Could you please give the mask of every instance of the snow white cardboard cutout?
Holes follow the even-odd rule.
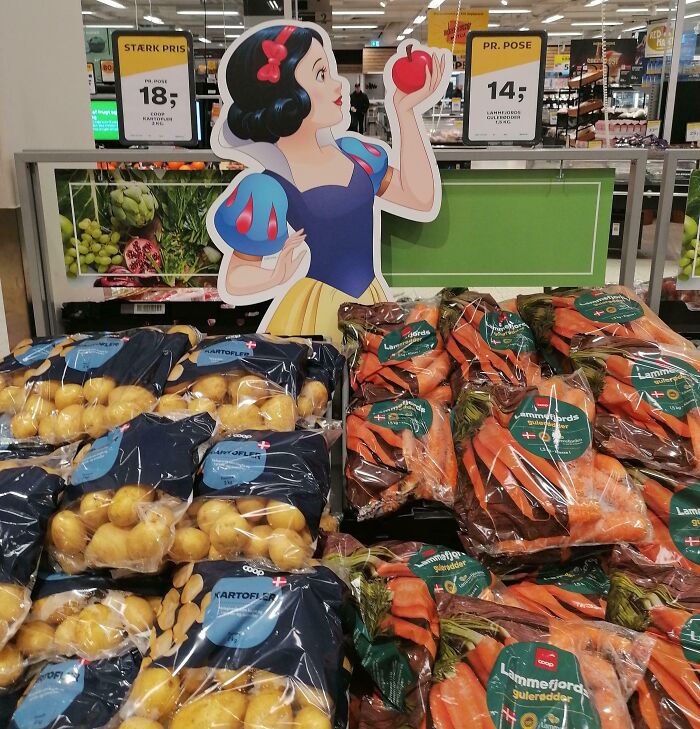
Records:
[[[392,133],[392,146],[347,130],[350,122],[348,82],[338,75],[330,40],[325,30],[312,23],[272,21],[250,28],[226,52],[219,67],[219,86],[223,106],[211,138],[211,147],[218,156],[244,163],[248,169],[238,176],[208,211],[207,223],[210,236],[224,254],[218,280],[219,295],[227,303],[237,305],[273,300],[259,330],[282,335],[324,335],[338,339],[337,314],[339,305],[348,301],[372,303],[392,298],[380,269],[381,211],[425,223],[437,217],[441,202],[440,176],[421,116],[443,96],[451,71],[451,59],[446,51],[420,49],[416,42],[404,41],[384,68],[385,106]]]

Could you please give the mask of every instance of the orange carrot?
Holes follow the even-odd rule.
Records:
[[[655,704],[648,687],[646,680],[642,679],[638,685],[636,691],[637,691],[638,703],[641,715],[648,729],[662,729],[662,725]]]
[[[472,443],[466,441],[463,446],[463,450],[462,459],[465,466],[471,483],[480,505],[483,510],[487,511],[487,503],[485,487],[475,459]]]
[[[680,634],[684,625],[691,616],[691,613],[679,607],[665,606],[654,606],[648,612],[649,616],[654,627],[658,629],[670,639],[676,641],[680,641]]]
[[[491,726],[490,715],[486,703],[486,695],[485,691],[472,671],[465,663],[459,662],[456,666],[454,675],[442,682],[442,697],[453,725],[455,729],[484,729]]]
[[[437,648],[434,638],[428,630],[417,625],[402,618],[391,616],[386,616],[380,624],[380,628],[388,633],[410,641],[426,649],[434,661],[436,656]]]
[[[467,659],[471,667],[478,677],[481,683],[485,688],[498,656],[503,647],[503,645],[489,635],[483,635],[477,644],[475,648],[467,653]]]
[[[700,469],[700,408],[694,408],[688,412],[686,417],[689,428],[691,444],[695,460],[695,465],[696,471]]]
[[[432,721],[435,729],[455,729],[448,713],[446,704],[442,695],[442,683],[434,683],[430,689],[429,700],[430,709]]]
[[[671,493],[659,483],[649,477],[642,485],[642,490],[646,504],[651,509],[661,518],[664,523],[668,523],[671,504]]]

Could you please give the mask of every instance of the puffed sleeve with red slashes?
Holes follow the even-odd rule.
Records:
[[[279,182],[270,176],[263,173],[253,173],[245,176],[228,197],[221,203],[214,216],[214,224],[221,238],[237,252],[245,255],[266,256],[279,253],[288,237],[287,219],[288,205],[287,195]]]
[[[389,177],[388,153],[382,146],[364,141],[355,137],[343,137],[336,141],[341,151],[357,163],[369,176],[373,186],[375,194],[381,194],[386,187]]]

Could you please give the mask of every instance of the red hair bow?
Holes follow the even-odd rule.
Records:
[[[288,53],[284,44],[295,29],[295,26],[286,26],[280,32],[274,40],[262,40],[262,49],[267,59],[267,63],[260,68],[257,73],[257,79],[261,81],[272,83],[277,83],[280,78],[280,63],[286,59]]]

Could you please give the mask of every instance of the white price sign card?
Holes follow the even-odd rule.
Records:
[[[191,34],[186,31],[115,31],[113,35],[117,104],[121,144],[176,144],[180,146],[191,146],[197,143],[196,128],[193,47]]]
[[[464,143],[473,145],[513,143],[527,145],[537,144],[541,136],[541,117],[546,49],[546,32],[507,32],[473,31],[467,36],[466,63],[467,92],[464,114]]]

